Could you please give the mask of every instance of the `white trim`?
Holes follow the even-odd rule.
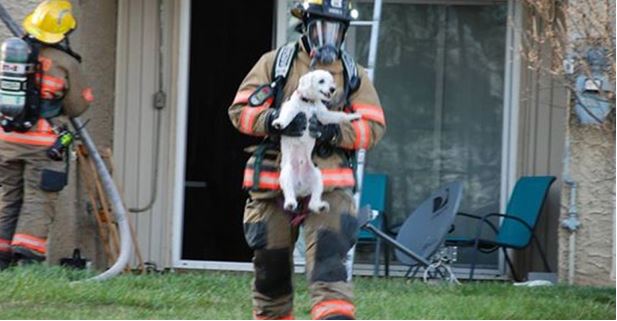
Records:
[[[508,0],[508,15],[506,40],[504,90],[504,103],[502,145],[501,186],[500,195],[500,209],[501,213],[505,213],[508,200],[517,178],[518,136],[519,117],[520,89],[520,72],[521,64],[519,52],[521,41],[520,32],[518,32],[522,26],[522,10],[520,2],[513,0]],[[501,250],[499,253],[499,270],[505,274],[505,258]],[[509,254],[514,253],[509,250]]]
[[[179,29],[178,35],[179,39],[178,62],[177,99],[176,103],[177,111],[176,120],[175,163],[173,211],[172,258],[172,267],[179,266],[181,261],[182,241],[182,235],[184,204],[184,189],[186,154],[187,121],[188,109],[189,72],[190,56],[190,36],[191,0],[180,0]]]
[[[615,207],[613,207],[613,251],[611,255],[611,256],[613,259],[611,261],[611,280],[615,281],[615,257],[617,257],[615,254]],[[615,190],[613,190],[613,197],[615,194]]]
[[[248,272],[253,272],[253,264],[246,262],[203,261],[193,260],[180,260],[175,267],[179,269],[191,269],[218,270]],[[496,274],[494,269],[476,269],[474,273],[474,279],[491,280],[508,280],[504,275]],[[361,276],[373,276],[374,268],[373,264],[354,264],[354,275]],[[403,277],[408,270],[408,266],[398,265],[391,265],[389,268],[389,275],[392,277]],[[458,279],[462,280],[467,279],[470,269],[453,267],[452,270]],[[295,264],[294,269],[294,273],[302,274],[305,273],[305,267],[299,264]],[[382,264],[380,267],[380,276],[385,276],[385,268]],[[422,277],[422,270],[416,275]]]
[[[112,147],[114,152],[112,156],[115,164],[122,164],[122,160],[120,156],[124,157],[124,142],[123,138],[125,134],[125,114],[127,94],[126,92],[127,76],[127,72],[126,67],[128,64],[127,52],[128,48],[125,44],[128,42],[128,27],[126,23],[128,12],[128,0],[118,0],[116,35],[117,33],[116,46],[116,59],[114,84],[114,98],[113,145]],[[122,176],[118,172],[113,175],[114,180],[118,185],[122,180]]]
[[[510,0],[384,0],[384,3],[403,4],[433,5],[479,5],[481,6],[493,4],[501,4],[505,3]],[[356,0],[355,3],[370,3],[375,0]]]
[[[518,53],[520,46],[520,33],[516,29],[521,27],[520,3],[514,4],[515,0],[509,0],[508,7],[508,23],[506,41],[506,45],[504,93],[504,104],[503,127],[504,131],[502,137],[502,177],[500,206],[501,212],[505,211],[509,195],[516,181],[517,175],[516,157],[518,153],[518,132],[520,89],[520,57]]]
[[[251,263],[247,262],[237,262],[215,261],[189,260],[181,260],[174,261],[174,268],[195,269],[216,270],[239,271],[253,271],[253,267]]]
[[[474,280],[508,280],[507,276],[500,273],[497,270],[493,269],[476,268],[474,272]],[[374,276],[374,264],[354,264],[354,275],[359,276]],[[408,266],[400,265],[389,265],[389,277],[404,277],[409,268]],[[469,273],[469,268],[452,267],[452,271],[459,280],[464,280],[468,279]],[[385,266],[382,264],[379,269],[379,276],[385,276]],[[420,269],[415,277],[417,278],[422,276],[424,270]]]
[[[239,262],[217,261],[188,260],[187,260],[179,260],[174,268],[187,269],[194,269],[215,270],[236,271],[253,272],[253,264],[249,262]],[[304,264],[294,262],[294,273],[304,273],[305,269]]]
[[[273,38],[275,41],[276,48],[279,48],[287,43],[287,25],[288,19],[287,4],[287,0],[276,0],[275,4],[276,16],[275,22],[274,22],[276,33]]]

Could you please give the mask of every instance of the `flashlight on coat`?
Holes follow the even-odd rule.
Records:
[[[53,160],[58,161],[63,160],[63,156],[68,147],[73,143],[75,137],[74,134],[65,127],[60,132],[56,140],[53,145],[49,148],[47,152],[47,156]]]

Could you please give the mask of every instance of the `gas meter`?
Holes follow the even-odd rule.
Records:
[[[608,78],[606,72],[606,58],[602,49],[593,48],[588,51],[587,58],[590,68],[590,74],[581,74],[576,77],[575,88],[576,101],[575,108],[575,113],[582,124],[599,124],[603,122],[613,107],[613,101],[608,98],[610,94],[614,91],[613,85]]]

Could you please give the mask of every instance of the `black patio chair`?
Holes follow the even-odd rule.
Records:
[[[428,275],[458,283],[449,266],[450,262],[437,255],[438,250],[443,248],[444,241],[453,224],[462,196],[462,184],[458,182],[453,182],[442,187],[430,196],[423,202],[408,217],[398,232],[395,239],[370,222],[370,208],[362,208],[358,214],[360,225],[364,228],[374,233],[378,237],[395,248],[395,256],[400,263],[410,267],[407,276],[411,273],[412,269],[416,267],[416,273],[419,269],[424,268],[426,281]]]

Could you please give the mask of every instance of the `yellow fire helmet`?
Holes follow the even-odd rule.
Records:
[[[68,32],[76,28],[76,21],[72,13],[72,6],[70,2],[65,0],[47,0],[39,4],[35,10],[23,20],[23,26],[27,33],[42,42],[50,44],[54,44],[63,40]]]

